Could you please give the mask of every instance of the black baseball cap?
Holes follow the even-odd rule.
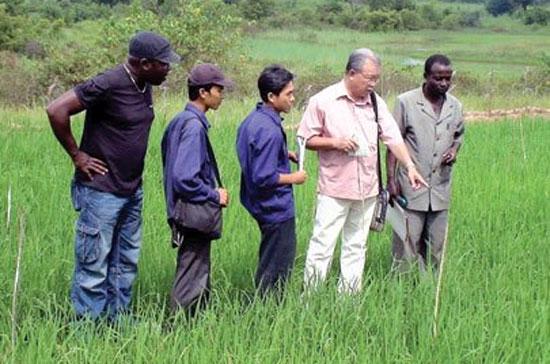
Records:
[[[203,86],[211,84],[217,85],[226,88],[232,88],[234,84],[232,80],[226,77],[218,66],[210,63],[205,63],[194,66],[188,75],[188,86]]]
[[[130,40],[129,47],[129,55],[138,58],[154,59],[166,63],[178,63],[181,61],[181,57],[173,51],[168,40],[161,36],[155,33],[147,31],[143,31],[138,33]]]

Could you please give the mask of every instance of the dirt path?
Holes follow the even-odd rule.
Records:
[[[467,122],[491,122],[498,121],[504,119],[515,119],[528,116],[533,117],[541,116],[540,117],[550,118],[550,109],[541,108],[537,107],[531,107],[529,106],[527,107],[511,109],[499,109],[487,111],[475,111],[465,112],[464,116]]]

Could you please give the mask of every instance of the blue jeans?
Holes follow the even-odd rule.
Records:
[[[75,210],[81,212],[76,224],[75,251],[75,267],[71,291],[71,297],[77,316],[87,316],[93,318],[97,318],[105,315],[112,318],[128,308],[131,298],[131,289],[137,273],[137,266],[141,242],[141,230],[142,222],[141,213],[143,201],[143,192],[141,186],[132,196],[121,196],[96,190],[73,181],[71,188],[72,199]]]

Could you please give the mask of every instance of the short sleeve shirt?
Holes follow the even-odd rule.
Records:
[[[108,172],[104,175],[94,175],[93,180],[89,180],[87,176],[79,171],[75,171],[75,179],[81,183],[97,190],[122,195],[131,195],[141,184],[145,157],[150,129],[154,116],[151,87],[148,83],[143,93],[139,91],[122,65],[120,65],[74,87],[75,93],[86,110],[84,129],[79,149],[96,158],[102,160],[107,164]]]
[[[323,90],[311,98],[302,119],[297,134],[306,139],[316,136],[336,138],[352,138],[360,141],[364,148],[364,153],[360,156],[351,156],[341,151],[335,150],[318,150],[319,166],[318,192],[331,197],[355,200],[361,200],[378,194],[377,153],[378,126],[375,120],[374,110],[368,97],[361,101],[353,100],[349,95],[343,81],[342,81]],[[382,98],[376,95],[378,108],[378,120],[380,127],[380,139],[387,145],[391,145],[403,143],[398,127]]]

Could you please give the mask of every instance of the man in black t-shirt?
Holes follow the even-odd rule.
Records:
[[[80,212],[76,225],[75,254],[75,268],[71,292],[71,297],[77,316],[96,318],[106,315],[111,318],[127,309],[131,299],[131,288],[137,272],[137,265],[141,241],[142,175],[150,128],[154,117],[151,85],[160,85],[165,79],[170,70],[170,64],[179,62],[179,58],[165,38],[150,32],[139,32],[130,40],[128,61],[88,80],[62,95],[48,106],[47,113],[55,136],[71,158],[75,167],[75,172],[71,190],[74,209]],[[79,147],[76,142],[70,127],[70,117],[86,109],[84,129]]]

